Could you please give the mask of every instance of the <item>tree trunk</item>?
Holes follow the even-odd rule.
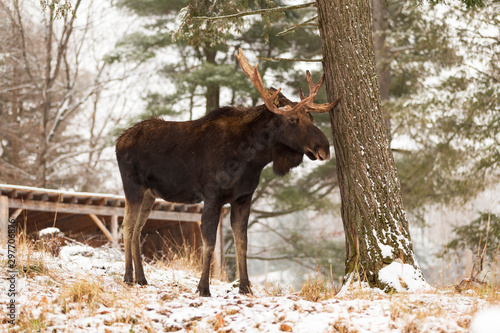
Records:
[[[49,18],[47,23],[45,36],[46,58],[44,84],[42,94],[43,101],[41,108],[40,131],[40,139],[39,137],[36,165],[36,185],[42,187],[47,187],[47,164],[48,138],[48,126],[51,107],[52,83],[54,80],[52,76],[52,64],[53,60],[52,55],[52,46],[54,15],[55,17],[54,7],[49,7]]]
[[[220,86],[216,82],[211,84],[207,85],[206,96],[206,113],[207,113],[219,107]],[[208,47],[204,49],[206,60],[209,64],[214,64],[216,63],[215,59],[217,51],[213,48]]]
[[[380,106],[380,93],[375,66],[369,0],[355,0],[347,2],[340,0],[318,0],[317,4],[322,47],[323,63],[328,99],[332,101],[342,95],[340,103],[331,113],[331,121],[341,199],[341,212],[346,238],[346,256],[345,281],[361,279],[367,281],[372,286],[387,290],[404,288],[411,289],[417,284],[407,285],[403,284],[397,285],[398,279],[391,282],[387,275],[395,267],[413,271],[414,280],[420,282],[419,286],[426,285],[414,255],[393,157],[389,147],[384,121]]]
[[[389,87],[391,79],[390,74],[390,55],[386,43],[386,38],[389,27],[389,12],[386,4],[386,0],[371,0],[372,4],[373,22],[373,30],[374,50],[377,72],[379,80],[380,94],[382,102],[388,100],[389,100]],[[384,116],[387,133],[387,137],[390,143],[392,139],[391,132],[391,119],[389,114],[385,112]]]

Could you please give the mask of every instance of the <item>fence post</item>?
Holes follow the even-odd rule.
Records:
[[[8,236],[9,212],[9,206],[8,197],[6,196],[0,196],[0,242],[7,242]]]

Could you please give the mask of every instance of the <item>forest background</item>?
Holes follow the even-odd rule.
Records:
[[[113,149],[116,138],[122,130],[143,119],[156,115],[171,120],[194,119],[221,105],[259,105],[259,95],[239,68],[235,56],[236,50],[241,47],[254,64],[260,56],[259,70],[268,86],[281,87],[289,98],[297,100],[299,84],[306,90],[305,69],[311,70],[316,81],[321,74],[321,62],[266,60],[272,58],[316,60],[322,56],[315,7],[267,13],[261,17],[242,18],[238,28],[213,25],[225,38],[202,41],[197,47],[187,42],[191,37],[182,23],[188,1],[41,1],[27,1],[0,1],[1,36],[0,53],[0,182],[81,191],[121,193]],[[426,2],[372,0],[373,28],[377,65],[384,112],[410,224],[417,255],[427,278],[432,281],[455,280],[463,270],[465,248],[479,254],[482,240],[489,236],[488,251],[492,264],[496,259],[500,235],[498,169],[500,158],[500,2],[484,0],[484,6],[469,8],[460,1],[434,5]],[[255,197],[250,224],[251,259],[255,263],[254,272],[286,271],[295,277],[300,272],[318,270],[327,275],[342,276],[345,248],[339,214],[338,188],[335,161],[324,163],[306,163],[285,178],[276,178],[270,170],[265,170]],[[296,4],[291,2],[253,1],[246,4],[249,10],[267,9]],[[229,268],[234,254],[231,237],[227,232],[226,251]],[[315,121],[331,136],[328,117],[318,116]],[[206,7],[210,10],[229,11],[241,4],[229,1],[224,8]],[[324,90],[317,102],[326,102]]]

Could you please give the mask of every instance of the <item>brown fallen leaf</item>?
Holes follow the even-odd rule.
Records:
[[[280,330],[284,332],[293,332],[292,327],[289,325],[285,324],[281,324],[280,326]]]
[[[218,327],[221,328],[225,326],[224,320],[221,314],[217,314],[216,316],[217,322]]]

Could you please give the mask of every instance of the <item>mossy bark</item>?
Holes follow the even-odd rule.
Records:
[[[411,265],[420,272],[414,255],[394,160],[390,149],[380,102],[380,92],[375,63],[369,0],[318,0],[317,4],[327,93],[330,101],[342,95],[340,103],[331,113],[331,121],[342,206],[341,211],[346,238],[346,278],[353,277],[367,281],[371,286],[386,289],[387,285],[379,280],[378,273],[380,269],[396,260]]]

